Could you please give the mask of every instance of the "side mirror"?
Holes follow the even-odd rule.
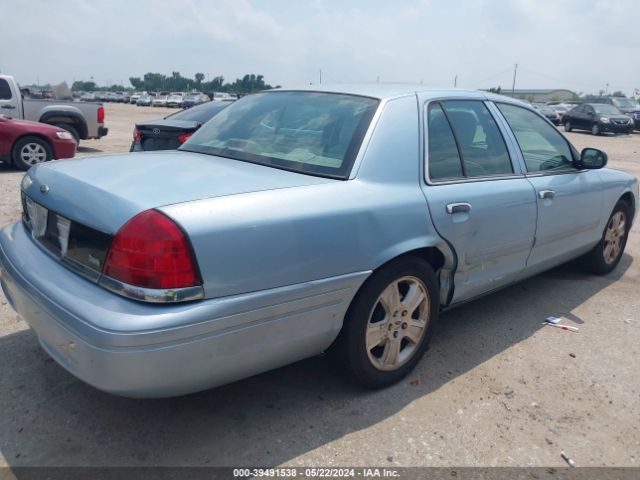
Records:
[[[582,150],[579,160],[574,161],[574,166],[578,169],[600,169],[606,166],[608,161],[608,157],[606,153],[598,149],[592,148],[586,148]]]

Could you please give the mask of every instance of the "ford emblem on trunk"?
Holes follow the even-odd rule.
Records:
[[[153,132],[156,136],[157,135],[160,133],[160,129],[158,128],[153,128]]]
[[[47,195],[49,192],[50,188],[46,184],[42,184],[40,187],[40,191],[43,195]]]

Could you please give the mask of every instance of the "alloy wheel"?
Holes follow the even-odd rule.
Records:
[[[43,146],[35,142],[31,142],[24,145],[20,151],[20,158],[25,164],[32,165],[46,161],[47,157],[47,153]]]
[[[616,261],[621,252],[626,230],[626,219],[624,213],[618,210],[611,218],[608,224],[605,234],[603,250],[603,256],[604,260],[607,264],[611,264]]]
[[[427,330],[430,312],[430,301],[427,288],[421,280],[412,276],[407,276],[394,281],[387,286],[379,296],[369,316],[366,331],[366,348],[368,357],[373,366],[379,370],[388,371],[397,369],[408,362],[416,352]]]

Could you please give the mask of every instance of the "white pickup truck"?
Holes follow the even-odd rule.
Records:
[[[104,108],[101,103],[95,103],[36,99],[24,98],[19,86],[12,76],[0,75],[0,114],[10,117],[40,122],[58,126],[70,132],[77,142],[88,139],[98,139],[106,135],[109,131],[104,125]]]

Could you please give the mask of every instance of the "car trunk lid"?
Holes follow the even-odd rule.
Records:
[[[163,119],[135,125],[140,137],[140,144],[143,150],[147,151],[170,150],[176,150],[182,143],[178,137],[182,135],[195,132],[201,126],[201,122],[193,121],[186,121]]]
[[[108,234],[113,234],[127,221],[135,215],[148,209],[207,198],[333,182],[337,180],[306,175],[221,157],[181,151],[162,151],[67,160],[38,165],[28,172],[31,183],[25,190],[26,195],[39,204],[83,225]]]

